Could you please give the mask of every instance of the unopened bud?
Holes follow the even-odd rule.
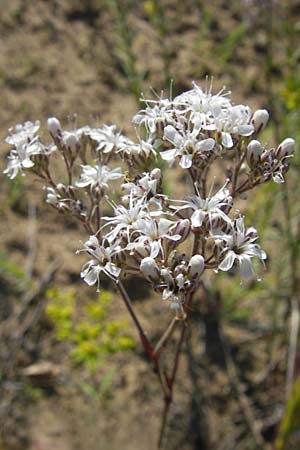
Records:
[[[189,234],[190,230],[190,223],[189,219],[183,219],[179,221],[177,227],[176,225],[175,234],[181,235],[181,239],[180,242],[181,242],[187,238]]]
[[[176,278],[180,275],[182,274],[186,274],[187,268],[185,264],[184,263],[180,263],[182,264],[179,264],[175,267],[174,271],[174,275]]]
[[[79,141],[76,135],[77,134],[66,132],[63,139],[64,141],[65,146],[72,151],[76,151],[77,147],[78,147]]]
[[[75,200],[76,199],[75,190],[73,186],[71,185],[70,185],[66,187],[66,192],[69,197]]]
[[[48,188],[45,188],[46,192],[46,203],[48,203],[56,207],[58,200],[56,193],[54,189],[50,187],[46,187]]]
[[[144,258],[148,255],[150,254],[150,250],[149,246],[145,245],[144,241],[139,243],[135,244],[134,248],[133,253],[140,257]]]
[[[66,194],[66,186],[64,184],[60,183],[59,182],[56,186],[56,189],[61,196],[65,196]]]
[[[272,152],[272,150],[268,151],[269,150],[264,150],[261,156],[261,162],[265,164],[268,164],[273,157],[275,156]]]
[[[48,118],[47,122],[47,126],[50,133],[53,137],[57,137],[57,136],[61,135],[62,131],[61,125],[58,119],[54,117],[50,117],[52,118]]]
[[[161,272],[161,276],[167,285],[170,290],[174,285],[174,281],[172,276],[169,270],[167,269],[162,269]]]
[[[160,277],[160,272],[158,267],[154,259],[150,257],[146,257],[141,261],[140,268],[141,272],[143,273],[145,277],[152,281],[157,281]]]
[[[276,151],[276,156],[281,159],[285,157],[290,156],[294,153],[295,143],[294,139],[290,138],[286,138],[279,146]]]
[[[99,242],[96,236],[95,235],[91,235],[87,241],[85,242],[85,246],[91,250],[94,251],[99,247]]]
[[[161,178],[161,170],[158,168],[156,168],[152,170],[151,173],[151,178],[155,179],[159,181]]]
[[[202,255],[196,254],[190,260],[188,268],[189,274],[190,274],[192,278],[199,278],[202,273],[204,269],[205,264],[204,259]]]
[[[251,140],[247,147],[247,151],[246,155],[247,159],[249,165],[252,166],[261,161],[260,160],[260,159],[263,152],[263,148],[261,144],[258,140]]]
[[[266,126],[269,119],[269,114],[267,110],[265,109],[260,109],[254,112],[252,119],[252,122],[257,133],[264,129]]]

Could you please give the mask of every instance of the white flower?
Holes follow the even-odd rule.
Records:
[[[233,142],[231,134],[237,134],[243,136],[250,136],[254,131],[254,126],[250,123],[251,119],[251,110],[248,106],[240,105],[236,105],[227,110],[226,113],[222,114],[216,118],[216,126],[217,130],[221,131],[222,135],[222,143],[225,147],[230,148],[233,146]]]
[[[131,141],[127,142],[129,143],[124,143],[124,145],[120,145],[117,151],[117,153],[121,153],[125,156],[133,158],[140,157],[148,159],[151,156],[156,156],[156,151],[151,140],[147,141],[142,140],[137,144]]]
[[[128,208],[122,205],[113,206],[115,215],[112,217],[103,217],[103,219],[107,221],[103,228],[107,226],[111,226],[113,227],[109,233],[106,236],[109,242],[112,242],[116,239],[120,232],[125,232],[125,233],[129,242],[130,240],[130,232],[137,228],[137,221],[146,217],[149,215],[147,202],[145,202],[145,198],[139,199],[134,199],[131,194],[129,203]]]
[[[90,129],[86,134],[94,141],[96,141],[97,145],[96,150],[100,151],[104,153],[109,153],[115,150],[120,150],[125,145],[129,145],[131,141],[126,138],[126,137],[116,130],[116,126],[114,125],[109,126],[105,124],[102,128]]]
[[[24,144],[27,144],[31,142],[34,138],[36,133],[40,127],[40,123],[41,122],[37,121],[34,123],[28,121],[23,124],[16,124],[15,129],[11,128],[9,129],[10,135],[6,137],[5,142],[6,142],[12,145],[20,147]]]
[[[187,132],[182,135],[173,127],[174,126],[169,125],[164,128],[164,139],[171,143],[175,147],[164,151],[163,150],[160,154],[162,158],[168,162],[171,167],[178,156],[180,159],[179,165],[183,168],[190,168],[192,165],[193,156],[197,153],[206,152],[212,151],[215,145],[215,140],[211,138],[203,139],[198,137],[199,133],[199,129],[195,127],[192,132]]]
[[[161,172],[159,168],[154,168],[151,172],[147,172],[143,173],[143,177],[139,179],[134,182],[128,182],[121,185],[122,189],[128,193],[121,198],[125,202],[129,201],[130,194],[137,198],[141,198],[145,196],[148,197],[149,193],[150,195],[155,196],[157,192],[157,188],[159,183],[161,179]]]
[[[224,245],[223,254],[224,254],[224,258],[218,267],[219,270],[226,271],[230,270],[236,259],[239,263],[240,267],[240,274],[242,278],[250,279],[254,277],[255,273],[251,261],[252,257],[257,257],[262,261],[267,258],[266,253],[262,250],[258,244],[254,243],[258,238],[256,229],[252,227],[245,230],[244,219],[241,217],[234,222],[231,234],[215,236],[213,236],[223,241]]]
[[[170,221],[170,220],[163,218],[156,220],[150,217],[143,219],[137,219],[135,226],[135,230],[132,235],[133,237],[135,232],[140,234],[135,240],[135,241],[128,244],[127,249],[132,250],[140,248],[141,244],[146,248],[149,247],[150,252],[149,256],[153,258],[157,257],[160,252],[164,258],[164,252],[163,245],[165,240],[170,241],[177,242],[181,240],[182,238],[181,234],[176,233],[178,226],[179,222]]]
[[[111,170],[106,166],[96,165],[97,166],[82,165],[82,171],[81,178],[75,183],[77,187],[84,187],[91,186],[91,188],[98,186],[103,190],[107,190],[109,186],[108,185],[109,181],[118,179],[122,177],[123,175],[120,168],[115,168]]]
[[[221,132],[222,138],[222,145],[230,149],[233,145],[231,134],[238,134],[244,136],[250,136],[254,131],[254,126],[251,122],[251,111],[248,106],[240,105],[233,106],[228,98],[229,92],[224,94],[224,87],[218,94],[212,94],[212,85],[204,91],[193,82],[194,87],[193,89],[180,95],[174,99],[174,104],[181,110],[185,113],[190,113],[190,119],[199,129],[215,131]]]
[[[101,272],[105,273],[109,277],[115,280],[115,279],[119,277],[121,270],[117,265],[111,262],[111,258],[118,253],[122,251],[122,249],[117,242],[113,245],[109,245],[105,240],[100,244],[96,236],[91,235],[84,245],[84,249],[77,251],[77,253],[84,251],[88,252],[93,258],[89,261],[82,267],[81,276],[88,285],[93,285],[98,281],[98,289],[99,291],[100,276]]]
[[[176,207],[172,205],[171,208],[175,210],[175,214],[180,211],[187,209],[191,209],[194,211],[191,215],[190,219],[191,221],[192,227],[196,228],[201,227],[204,222],[209,221],[211,222],[213,219],[218,217],[222,219],[226,222],[231,222],[231,220],[226,213],[225,215],[224,209],[231,208],[232,202],[232,198],[229,191],[226,187],[227,182],[215,195],[204,198],[201,197],[200,193],[196,196],[188,197],[186,201],[180,201],[184,205]]]
[[[169,123],[174,123],[172,103],[167,99],[161,99],[156,102],[152,102],[154,106],[150,106],[151,101],[145,101],[149,103],[146,108],[138,112],[133,118],[133,123],[139,125],[144,124],[147,130],[151,133],[156,133],[157,125],[161,123],[165,125]]]
[[[224,93],[224,87],[218,94],[212,94],[212,84],[204,91],[195,83],[193,83],[193,89],[178,96],[174,99],[174,104],[185,112],[189,112],[191,115],[191,121],[202,129],[207,130],[215,130],[217,129],[215,120],[231,108],[230,100],[226,96],[230,93]]]
[[[50,147],[46,149],[36,137],[29,143],[22,143],[21,141],[16,144],[14,149],[10,153],[8,157],[8,161],[7,168],[2,172],[5,174],[11,179],[15,178],[18,173],[23,171],[23,169],[29,169],[33,167],[34,163],[31,158],[36,155],[43,154],[48,155],[55,149]]]

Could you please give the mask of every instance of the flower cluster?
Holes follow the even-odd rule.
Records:
[[[264,261],[267,256],[257,243],[257,233],[254,227],[245,228],[244,216],[234,207],[235,198],[270,180],[281,184],[294,152],[295,141],[288,137],[277,148],[268,148],[258,139],[270,116],[266,110],[257,110],[253,114],[248,106],[232,104],[229,93],[223,90],[213,95],[211,86],[204,91],[194,83],[193,88],[171,100],[163,98],[145,101],[146,107],[133,117],[138,138],[136,142],[125,136],[112,125],[96,128],[86,127],[65,131],[57,118],[49,118],[47,123],[52,142],[48,146],[37,134],[40,124],[27,122],[12,129],[6,140],[12,147],[5,173],[11,178],[26,171],[32,172],[45,182],[46,202],[63,214],[70,214],[80,221],[89,235],[83,249],[91,258],[82,268],[81,276],[88,285],[99,284],[101,272],[115,281],[131,274],[140,274],[150,282],[154,290],[161,293],[163,301],[168,301],[179,317],[185,317],[185,308],[207,272],[230,271],[236,264],[240,269],[240,277],[245,279],[256,277],[252,258]],[[176,193],[167,195],[165,191],[169,168],[187,175],[184,179],[189,179],[187,196],[179,199]],[[65,167],[65,178],[55,180],[51,164],[53,159],[61,159]],[[218,178],[214,169],[221,163],[224,180]]]

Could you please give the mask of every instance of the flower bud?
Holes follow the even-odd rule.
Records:
[[[182,236],[181,237],[180,242],[184,241],[188,236],[190,231],[190,223],[189,219],[183,219],[179,221],[174,231],[174,234],[178,234]]]
[[[59,182],[56,186],[56,189],[58,193],[62,196],[66,196],[66,186],[64,184],[60,183]]]
[[[263,164],[267,164],[273,159],[274,155],[273,153],[272,155],[272,151],[264,150],[261,156],[261,161]]]
[[[90,250],[94,251],[99,247],[99,243],[98,239],[95,235],[91,235],[87,241],[85,242],[84,246]]]
[[[252,119],[252,122],[257,133],[264,129],[266,126],[269,119],[269,114],[267,110],[263,109],[260,109],[254,112]]]
[[[253,140],[248,144],[247,149],[246,157],[249,165],[253,166],[259,162],[260,162],[260,158],[263,152],[263,148],[261,144],[258,140]]]
[[[151,178],[154,179],[158,180],[158,182],[161,178],[161,170],[158,168],[156,168],[152,170],[151,173]]]
[[[61,135],[62,131],[61,125],[58,119],[54,117],[50,117],[52,118],[48,118],[47,122],[47,126],[50,133],[54,138]]]
[[[294,139],[290,138],[286,138],[278,147],[276,151],[276,156],[280,159],[284,158],[285,157],[290,156],[294,153],[295,143]]]
[[[203,271],[205,266],[204,259],[202,255],[196,254],[190,260],[188,268],[188,271],[192,278],[199,278]]]
[[[168,288],[171,289],[174,287],[174,281],[172,276],[169,270],[167,269],[162,269],[160,273],[161,273],[161,276],[166,284],[167,284]]]
[[[46,187],[44,188],[46,191],[46,203],[50,204],[54,206],[56,206],[58,202],[58,198],[56,193],[54,189],[50,187]]]
[[[134,251],[133,249],[133,254],[135,254],[137,256],[144,258],[148,255],[150,254],[150,247],[143,242],[138,242],[140,243],[135,244]]]
[[[186,282],[184,275],[181,273],[179,273],[176,277],[176,283],[179,291],[183,291],[185,286],[185,280]]]
[[[79,141],[76,135],[77,134],[67,132],[64,136],[64,143],[68,149],[69,149],[72,151],[76,151],[79,143]]]
[[[150,257],[146,257],[141,261],[140,268],[141,272],[143,273],[146,278],[152,281],[156,281],[160,278],[160,274],[159,269],[154,259]]]
[[[184,262],[182,260],[181,264],[178,264],[175,268],[173,272],[175,277],[176,277],[180,274],[186,274],[187,268]]]

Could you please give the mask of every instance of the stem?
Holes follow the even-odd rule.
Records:
[[[157,344],[154,349],[154,357],[157,358],[159,357],[162,351],[162,347],[165,343],[171,336],[172,335],[175,328],[175,325],[178,321],[177,317],[174,317],[172,320],[164,333]]]
[[[100,218],[101,220],[100,213],[100,207],[99,202],[96,207],[96,213],[97,229],[97,233],[99,233],[100,229]]]
[[[148,356],[152,361],[153,359],[153,347],[150,341],[146,335],[134,311],[131,301],[123,284],[121,280],[117,279],[115,283],[121,294],[127,308],[132,318],[135,325],[139,332],[141,341]]]
[[[65,154],[64,150],[62,150],[62,153],[64,161],[66,166],[68,177],[68,183],[70,187],[72,184],[72,170],[71,163],[70,165]]]
[[[167,379],[168,384],[170,392],[168,396],[165,397],[165,403],[163,413],[159,438],[158,444],[158,448],[161,448],[163,439],[169,411],[173,398],[173,389],[176,376],[179,362],[179,358],[180,356],[186,329],[186,325],[184,321],[183,324],[182,329],[179,341],[177,345],[177,348],[173,367],[171,377]]]
[[[155,357],[155,353],[152,345],[145,333],[135,313],[129,297],[125,288],[121,280],[116,280],[115,283],[119,290],[121,294],[127,308],[139,332],[140,338],[143,345],[146,353],[149,358],[154,364],[154,368],[158,376],[163,393],[164,393],[165,399],[170,397],[170,390],[167,378],[164,373],[157,357]]]
[[[285,217],[286,227],[286,239],[289,252],[289,260],[291,276],[291,288],[290,311],[290,331],[287,366],[286,381],[286,396],[287,400],[291,393],[294,379],[297,354],[297,344],[299,329],[299,318],[300,320],[298,293],[299,280],[298,276],[297,263],[299,244],[295,244],[295,240],[292,225],[291,202],[287,187],[284,183],[282,187],[282,193],[283,209]]]
[[[240,158],[240,159],[235,167],[232,182],[232,196],[235,196],[237,182],[238,180],[238,176],[242,165],[245,159],[246,155],[246,151],[245,150]]]
[[[192,247],[191,253],[191,257],[195,255],[196,254],[197,254],[199,246],[199,236],[198,234],[194,234],[193,246]]]
[[[299,321],[300,315],[299,310],[298,299],[294,296],[291,301],[291,309],[292,307],[291,316],[290,333],[288,353],[287,373],[286,378],[286,399],[288,400],[292,390],[294,380],[295,368],[297,353],[297,344],[299,329]]]

